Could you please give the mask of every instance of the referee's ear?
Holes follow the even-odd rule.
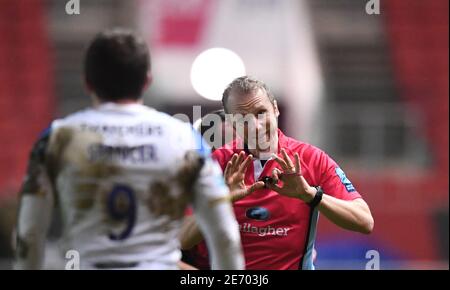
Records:
[[[274,99],[273,104],[274,112],[276,117],[278,118],[280,114],[278,107],[277,101],[275,100]]]

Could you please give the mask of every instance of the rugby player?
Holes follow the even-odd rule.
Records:
[[[42,269],[44,264],[44,246],[54,204],[61,207],[63,222],[63,254],[70,250],[78,252],[82,269],[176,269],[181,256],[177,237],[186,206],[192,204],[197,222],[205,236],[207,242],[213,269],[242,269],[244,265],[238,227],[228,198],[229,191],[223,180],[222,172],[218,164],[211,159],[209,149],[191,126],[143,105],[142,94],[151,81],[149,52],[145,42],[130,31],[115,29],[98,34],[91,43],[85,56],[84,75],[87,87],[93,101],[93,106],[56,121],[39,137],[30,156],[28,171],[21,190],[17,232],[16,269]]]

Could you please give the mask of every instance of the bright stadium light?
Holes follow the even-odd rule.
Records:
[[[211,48],[201,53],[194,61],[191,68],[191,83],[196,92],[205,98],[211,100],[221,100],[223,91],[230,82],[237,77],[244,76],[245,74],[245,67],[241,58],[231,50],[223,48]]]

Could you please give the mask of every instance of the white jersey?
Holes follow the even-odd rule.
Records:
[[[154,269],[175,269],[181,255],[177,237],[186,206],[192,202],[196,211],[209,210],[207,205],[228,196],[228,189],[224,183],[220,167],[210,159],[207,149],[189,124],[184,123],[156,110],[137,104],[120,105],[113,103],[107,103],[97,107],[84,110],[53,122],[46,135],[45,156],[42,167],[47,174],[39,179],[41,185],[53,189],[57,204],[61,207],[63,222],[63,251],[75,250],[80,254],[81,268],[117,268],[130,267]],[[237,227],[234,218],[231,222],[232,231]],[[25,182],[23,193],[34,191],[28,189]],[[198,219],[205,219],[206,214],[199,214]],[[199,220],[199,224],[204,226],[205,221]],[[237,248],[238,265],[240,248]],[[32,179],[29,172],[28,181]]]

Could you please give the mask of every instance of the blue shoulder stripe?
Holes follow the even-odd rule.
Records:
[[[38,138],[39,139],[43,139],[49,136],[50,136],[52,128],[50,124],[48,127],[41,132]]]

